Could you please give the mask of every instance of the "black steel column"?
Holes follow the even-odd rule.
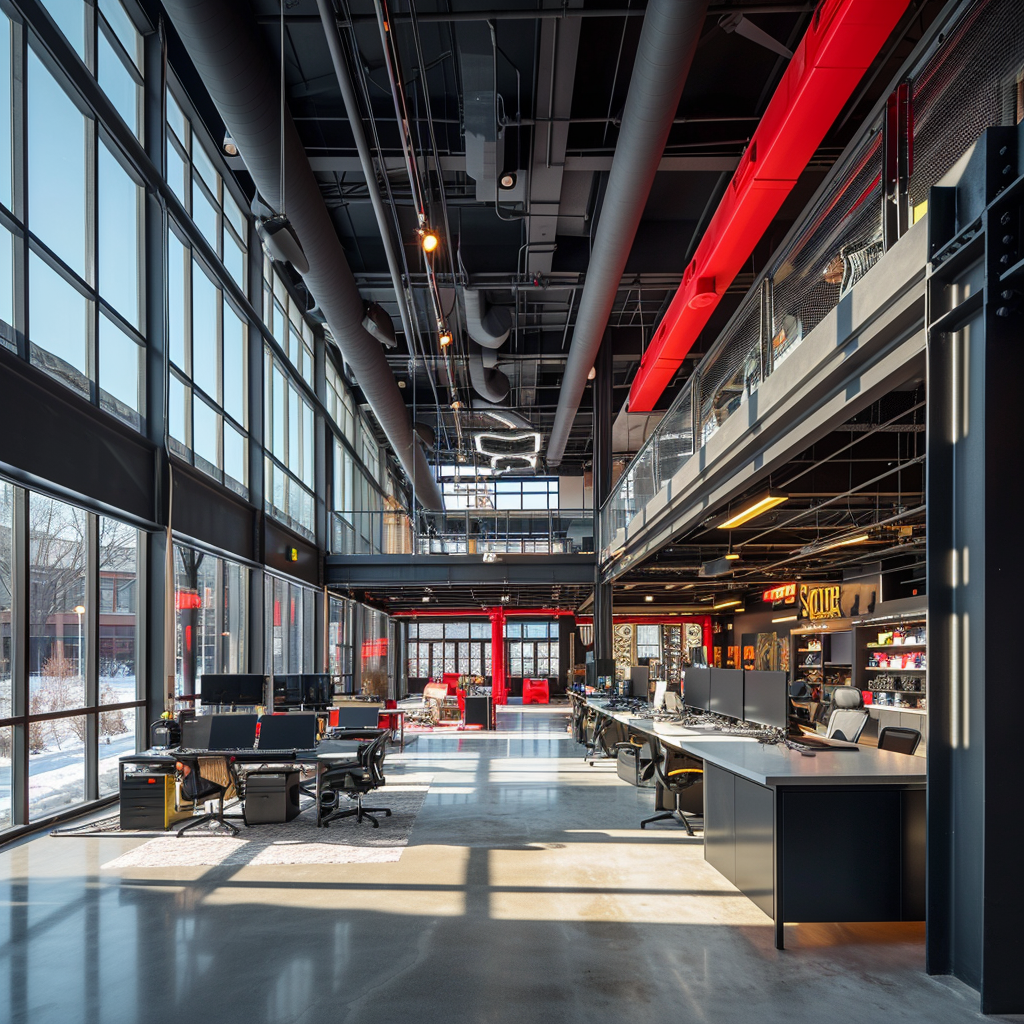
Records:
[[[1024,547],[1017,541],[1024,525],[1024,483],[1017,468],[1024,464],[1024,433],[1020,428],[1020,401],[1014,386],[1021,374],[1021,337],[1024,332],[1024,178],[1020,178],[1015,129],[990,129],[978,142],[955,187],[932,189],[929,203],[930,235],[928,387],[927,560],[929,611],[928,662],[928,901],[927,970],[934,974],[951,973],[980,990],[983,1013],[1024,1013],[1024,978],[1017,953],[1024,901],[1019,869],[1024,823],[1011,796],[1021,769],[1020,730],[1016,720],[1021,656],[1013,622],[1024,565]]]
[[[146,391],[145,423],[147,437],[155,444],[154,506],[150,514],[154,521],[165,525],[167,521],[169,484],[165,439],[168,370],[167,363],[167,322],[165,294],[165,252],[168,222],[167,210],[159,194],[147,189],[145,195]],[[167,679],[166,659],[169,655],[173,672],[173,653],[165,651],[165,609],[167,581],[165,571],[166,533],[147,534],[139,570],[139,587],[144,596],[144,618],[140,619],[140,628],[144,635],[145,664],[138,664],[137,671],[144,672],[146,705],[144,722],[137,724],[137,742],[148,747],[149,725],[165,711],[165,693],[174,686]],[[165,38],[162,30],[144,36],[145,78],[144,95],[145,153],[163,177],[166,173],[164,139],[166,83]]]
[[[611,335],[606,331],[595,368],[596,374],[593,386],[594,431],[593,462],[594,530],[595,549],[598,554],[595,566],[594,613],[594,652],[595,662],[613,657],[612,644],[612,584],[602,580],[600,555],[604,540],[601,529],[601,510],[611,491],[612,457],[613,389],[613,357]]]

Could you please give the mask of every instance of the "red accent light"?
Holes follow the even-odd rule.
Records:
[[[178,590],[175,595],[175,600],[177,611],[194,610],[202,608],[202,600],[200,596],[197,592],[188,590]]]
[[[908,6],[909,0],[827,0],[816,9],[812,25],[801,41],[699,245],[692,262],[640,366],[629,393],[629,409],[633,412],[651,411],[727,290],[777,213],[821,141]]]
[[[790,584],[781,585],[764,591],[762,595],[762,601],[769,604],[778,602],[791,600],[795,599],[796,593],[796,583],[788,583]]]

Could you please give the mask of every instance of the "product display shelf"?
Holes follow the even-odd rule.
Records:
[[[873,695],[872,707],[890,712],[926,712],[927,696],[926,626],[924,619],[909,619],[886,627],[864,625],[859,630],[858,675],[861,689],[868,691]],[[905,654],[912,654],[926,663],[918,665],[879,665],[870,663],[886,656],[897,657]]]

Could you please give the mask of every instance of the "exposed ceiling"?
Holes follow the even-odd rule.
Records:
[[[417,214],[374,0],[333,0],[346,61],[357,95],[383,198],[415,319],[412,339],[402,329],[399,304],[316,0],[284,0],[286,92],[289,106],[364,300],[379,303],[391,316],[399,337],[387,356],[415,419],[436,429],[438,461],[454,461],[459,449],[472,451],[461,428],[468,409],[485,405],[471,384],[467,360],[471,350],[460,291],[482,289],[486,304],[508,309],[511,334],[488,362],[508,379],[509,395],[502,403],[543,435],[542,456],[556,405],[643,23],[644,4],[626,0],[509,0],[483,16],[470,0],[391,0],[391,29],[428,220],[442,236],[433,264],[438,301],[454,333],[451,391],[438,338],[425,257],[419,247]],[[807,29],[814,3],[771,4],[711,3],[670,136],[615,298],[608,331],[614,354],[614,405],[620,410],[644,349],[787,63],[783,55],[729,27],[737,15],[790,50]],[[938,9],[940,0],[918,0],[824,142],[658,405],[663,410],[721,329],[755,276]],[[576,417],[559,473],[580,473],[592,461],[593,421],[589,387]],[[252,0],[251,10],[265,41],[268,60],[278,65],[281,7],[277,0]],[[486,175],[479,172],[479,143],[466,142],[478,129],[482,112],[491,123]],[[506,192],[469,175],[467,165],[480,179],[511,170],[516,184]],[[218,117],[196,87],[194,98],[216,135]],[[643,430],[617,431],[626,454],[642,440]],[[182,52],[171,49],[175,66],[188,68]],[[240,181],[249,185],[242,161],[235,161]],[[186,88],[198,86],[185,70]]]
[[[925,530],[925,392],[922,380],[893,391],[793,459],[783,470],[758,483],[696,528],[676,537],[641,566],[623,575],[615,584],[615,611],[630,607],[650,611],[684,607],[707,612],[715,605],[739,599],[729,610],[743,605],[743,597],[785,582],[804,579],[839,580],[855,566],[881,562],[881,571],[905,574],[919,564],[922,580]],[[721,523],[751,505],[769,486],[786,501],[734,529],[721,529]],[[740,557],[725,561],[727,553]]]

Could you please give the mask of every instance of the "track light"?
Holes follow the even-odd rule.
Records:
[[[732,514],[724,521],[718,524],[718,529],[731,529],[744,524],[782,503],[788,500],[788,496],[768,490],[746,500],[742,509]]]
[[[799,554],[806,555],[810,555],[844,546],[862,543],[870,540],[870,536],[867,532],[822,543],[816,543],[804,546],[800,549]]]
[[[237,146],[234,142],[229,132],[226,131],[222,143],[222,151],[225,156],[230,157],[235,157],[239,155],[239,150]]]
[[[423,229],[420,233],[420,239],[422,248],[425,253],[430,254],[436,251],[440,244],[440,238],[434,231],[427,229]]]

